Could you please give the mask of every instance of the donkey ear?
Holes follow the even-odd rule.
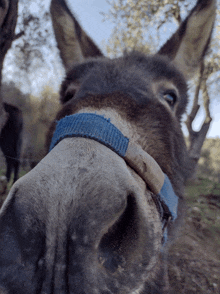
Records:
[[[51,13],[53,26],[56,39],[62,60],[66,70],[68,70],[74,63],[78,62],[82,62],[85,58],[90,57],[103,56],[103,55],[99,48],[95,44],[92,40],[84,31],[80,26],[76,19],[70,11],[65,1],[66,0],[52,0],[50,9]]]
[[[179,28],[176,32],[165,44],[159,51],[158,54],[168,56],[173,62],[183,73],[186,79],[191,79],[199,68],[203,59],[208,48],[215,18],[216,4],[216,0],[198,0],[196,6],[192,10],[186,19],[182,23]]]

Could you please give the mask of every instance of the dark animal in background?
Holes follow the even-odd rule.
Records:
[[[14,177],[13,181],[15,182],[18,178],[19,167],[20,163],[20,157],[22,141],[23,118],[21,110],[15,106],[4,102],[3,104],[5,110],[8,114],[8,119],[0,134],[0,146],[3,153],[5,157],[7,166],[6,176],[9,183],[11,175],[14,171]]]
[[[52,140],[52,149],[35,168],[15,183],[0,212],[0,292],[4,293],[75,294],[130,294],[167,293],[168,283],[165,258],[168,246],[178,230],[178,224],[182,216],[184,200],[184,186],[188,173],[188,162],[187,151],[181,127],[181,118],[187,107],[187,82],[199,68],[208,47],[215,18],[216,0],[200,0],[180,27],[161,49],[154,55],[147,56],[141,53],[133,52],[114,59],[106,58],[80,26],[64,0],[51,0],[51,12],[57,43],[66,71],[66,77],[61,88],[61,97],[62,109],[57,115],[58,124]],[[174,196],[168,206],[164,205],[163,198],[162,190],[155,189],[161,178],[166,178],[165,173],[169,178],[175,193],[179,198],[178,215],[176,220],[173,208],[177,208]],[[173,196],[172,190],[166,185],[165,190],[169,197]],[[51,138],[56,123],[50,129]],[[168,234],[168,243],[164,243]]]

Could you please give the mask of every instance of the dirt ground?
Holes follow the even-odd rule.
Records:
[[[175,294],[179,293],[194,294],[203,294],[216,293],[220,294],[220,184],[216,184],[208,180],[198,180],[198,183],[189,184],[187,188],[186,198],[187,206],[188,207],[184,225],[178,238],[174,244],[170,249],[170,254],[168,270],[171,289],[171,293]],[[3,202],[8,192],[8,189],[4,194],[0,196],[0,207]]]
[[[215,184],[209,181],[204,182],[203,180],[193,184],[189,184],[186,195],[186,200],[188,204],[188,208],[184,226],[181,232],[180,236],[170,250],[169,277],[173,293],[195,293],[197,294],[220,293],[220,184],[215,189]]]

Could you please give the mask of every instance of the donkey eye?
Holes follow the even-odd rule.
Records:
[[[76,92],[75,90],[71,89],[71,91],[67,91],[65,94],[64,98],[62,100],[63,103],[65,103],[70,100],[72,99]]]
[[[163,97],[167,102],[170,106],[174,106],[174,104],[175,104],[177,100],[177,96],[175,92],[173,91],[168,91],[170,92],[165,92],[163,95]]]

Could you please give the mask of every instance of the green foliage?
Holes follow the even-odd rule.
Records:
[[[212,139],[211,138],[205,140],[202,150],[201,155],[199,162],[198,169],[198,177],[205,177],[216,181],[220,183],[220,138]]]
[[[169,251],[170,255],[168,261],[168,272],[171,288],[171,293],[190,293],[194,294],[215,293],[219,293],[220,287],[220,278],[219,274],[220,266],[219,259],[220,261],[220,219],[219,215],[220,209],[220,185],[210,180],[200,178],[198,181],[189,183],[186,190],[186,199],[187,209],[184,222],[179,232],[179,236],[171,246]],[[212,194],[215,189],[216,194]]]
[[[205,230],[207,235],[208,233],[220,246],[220,238],[219,240],[220,232],[220,219],[219,215],[220,209],[220,183],[213,182],[213,181],[206,178],[199,178],[199,180],[193,183],[189,183],[187,187],[186,200],[189,207],[187,214],[189,218],[193,218],[194,222],[202,224],[202,231]],[[199,233],[204,233],[203,231]]]

